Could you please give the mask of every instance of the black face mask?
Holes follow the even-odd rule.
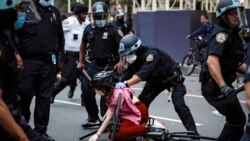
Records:
[[[14,9],[10,9],[6,10],[1,10],[0,13],[0,22],[1,20],[0,25],[0,29],[5,29],[10,30],[14,29],[14,24],[17,19],[17,11]]]

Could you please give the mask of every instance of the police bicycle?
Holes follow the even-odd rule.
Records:
[[[201,65],[204,61],[204,59],[205,49],[201,49],[199,53],[200,53],[200,60],[198,64],[197,61],[198,63],[197,59],[198,60],[195,49],[196,48],[198,44],[202,39],[200,36],[195,36],[197,37],[190,37],[191,43],[192,43],[190,48],[188,54],[183,58],[181,66],[183,75],[187,76],[191,75],[194,71],[196,66]]]

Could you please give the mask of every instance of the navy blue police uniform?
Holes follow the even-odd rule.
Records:
[[[20,80],[20,70],[16,61],[15,55],[17,48],[15,45],[17,45],[17,40],[12,40],[17,38],[13,35],[11,35],[8,37],[2,33],[0,31],[0,87],[3,91],[3,95],[2,97],[4,102],[5,102],[13,116],[16,122],[17,122],[27,135],[30,140],[35,141],[40,141],[40,138],[35,132],[28,124],[23,117],[21,111],[21,100],[18,94],[18,83]],[[0,140],[3,141],[16,141],[2,128],[0,128]]]
[[[235,141],[240,139],[243,134],[244,130],[244,126],[246,121],[246,118],[239,101],[237,96],[230,96],[222,100],[218,100],[218,97],[221,93],[219,85],[214,80],[206,69],[206,64],[204,70],[201,74],[203,76],[201,81],[202,87],[202,94],[208,102],[210,104],[216,108],[220,113],[226,117],[226,122],[223,130],[218,139],[220,141]],[[236,73],[238,68],[244,61],[246,50],[241,38],[238,36],[238,32],[233,32],[221,27],[222,26],[215,25],[214,29],[212,30],[211,37],[208,42],[208,47],[207,54],[208,56],[213,55],[219,57],[219,60],[221,71],[222,76],[226,84],[230,87],[232,87],[232,84],[236,77]]]
[[[130,34],[128,33],[132,31],[132,27],[129,27],[126,21],[122,21],[116,20],[114,21],[114,25],[118,27],[123,33],[124,35],[128,34]]]
[[[31,113],[30,110],[30,105],[33,97],[36,96],[36,100],[34,116],[34,120],[35,130],[42,135],[46,134],[47,128],[49,122],[50,106],[50,100],[49,89],[54,85],[57,69],[57,65],[61,59],[58,58],[59,54],[63,52],[64,48],[64,37],[60,15],[59,11],[53,6],[43,7],[37,3],[37,8],[39,13],[41,17],[41,21],[35,23],[25,22],[24,26],[16,32],[20,40],[20,45],[19,50],[24,62],[24,68],[22,71],[22,80],[20,84],[20,95],[23,102],[23,106],[22,110],[24,117],[29,122]]]
[[[89,75],[91,77],[98,72],[105,70],[110,70],[114,69],[114,67],[119,61],[119,55],[118,51],[119,47],[119,43],[123,35],[122,31],[117,28],[117,27],[110,23],[104,26],[106,27],[100,28],[90,24],[85,28],[83,35],[82,42],[85,44],[89,43],[88,44],[88,59],[90,62],[89,66],[88,64],[87,72]],[[90,86],[89,80],[85,79],[83,80],[87,82],[82,83],[83,97],[85,105],[85,107],[88,113],[89,117],[88,121],[93,121],[91,122],[99,121],[98,110],[99,112],[98,107],[96,103],[95,97],[95,93],[94,89]],[[101,115],[103,116],[106,112],[107,108],[106,107],[105,101],[102,97],[101,100]],[[89,126],[87,125],[82,124],[83,128]]]
[[[122,76],[122,81],[131,78],[134,74],[140,77],[143,81],[147,81],[141,93],[138,98],[148,107],[149,107],[152,101],[163,91],[167,89],[172,91],[172,98],[175,110],[178,114],[183,124],[188,131],[196,131],[196,126],[190,110],[186,104],[185,105],[184,97],[186,93],[186,88],[184,84],[184,78],[180,69],[179,65],[166,53],[156,48],[151,48],[143,46],[136,51],[137,58],[134,63],[129,65],[127,69]]]

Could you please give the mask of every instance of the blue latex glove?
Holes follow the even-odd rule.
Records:
[[[116,82],[115,88],[118,89],[126,88],[128,86],[123,82],[118,82],[117,84]]]

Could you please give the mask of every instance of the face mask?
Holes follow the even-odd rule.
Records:
[[[17,30],[19,29],[24,25],[26,17],[26,13],[20,12],[18,12],[18,16],[16,21],[14,25],[16,31]]]
[[[96,26],[101,28],[105,26],[106,24],[106,19],[102,20],[95,20],[95,22]]]
[[[48,6],[52,5],[52,1],[50,0],[39,0],[39,4],[44,7],[48,7]]]
[[[101,96],[105,96],[105,92],[104,94],[101,90],[97,90],[96,88],[95,93]]]
[[[128,55],[126,59],[126,61],[130,64],[134,63],[137,58],[138,57],[134,54],[132,55]]]

